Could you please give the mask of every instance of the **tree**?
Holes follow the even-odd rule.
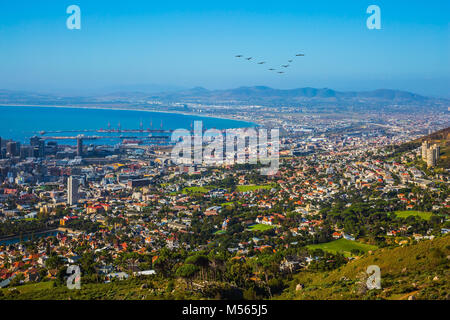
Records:
[[[62,257],[59,256],[55,254],[53,255],[51,255],[45,262],[47,269],[59,269],[64,263]]]
[[[204,279],[207,278],[207,269],[209,266],[209,258],[203,255],[195,255],[187,258],[185,262],[187,264],[192,264],[200,268],[201,272],[201,276],[202,280],[206,280]]]
[[[192,289],[192,281],[195,275],[199,270],[199,267],[196,266],[192,264],[185,264],[183,265],[177,269],[176,274],[179,277],[183,278],[186,282],[187,286]]]

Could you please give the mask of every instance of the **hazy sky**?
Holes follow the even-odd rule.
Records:
[[[430,95],[450,97],[450,26],[449,22],[450,0],[405,1],[351,0],[241,1],[151,1],[42,0],[36,1],[0,0],[0,88],[72,93],[76,94],[96,91],[103,88],[149,84],[164,84],[185,87],[203,86],[210,89],[260,85],[282,88],[307,87],[327,87],[340,90],[362,90],[382,88],[402,89]],[[81,7],[81,30],[68,30],[66,26],[66,8],[73,3]],[[366,27],[367,7],[376,3],[381,9],[382,30],[370,30]],[[304,52],[306,56],[295,60],[283,75],[268,71],[269,66],[278,68],[299,52]],[[259,61],[267,61],[266,66],[234,58],[238,54],[253,57]]]

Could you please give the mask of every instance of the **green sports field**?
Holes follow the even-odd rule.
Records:
[[[241,185],[236,187],[239,192],[246,192],[258,190],[264,189],[269,190],[273,188],[273,186],[271,185]]]
[[[431,218],[432,214],[433,213],[428,212],[416,211],[411,210],[407,211],[396,211],[395,214],[397,217],[402,218],[406,218],[410,216],[416,216],[421,218],[425,220],[429,220]]]
[[[340,253],[347,257],[351,255],[351,250],[356,249],[366,252],[370,250],[375,250],[379,247],[372,245],[366,244],[341,238],[337,240],[326,243],[307,245],[308,249],[321,249],[328,252],[336,254],[336,253]]]
[[[269,230],[274,228],[274,226],[262,224],[256,224],[249,227],[249,230],[254,231],[264,231]]]
[[[209,189],[205,187],[201,187],[196,186],[192,187],[187,187],[182,190],[183,194],[185,194],[200,193],[198,194],[206,193],[210,190]]]

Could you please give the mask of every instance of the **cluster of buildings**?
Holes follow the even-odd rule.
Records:
[[[428,167],[435,167],[440,156],[440,146],[437,144],[431,145],[428,141],[424,141],[422,144],[421,149],[422,160],[426,162]]]
[[[127,278],[130,272],[151,274],[148,258],[126,267],[119,260],[123,255],[134,254],[140,257],[151,257],[151,266],[155,265],[162,249],[197,251],[224,247],[234,259],[247,259],[260,252],[271,252],[305,243],[344,238],[350,241],[369,241],[367,234],[364,239],[320,212],[343,202],[348,209],[354,196],[369,204],[383,201],[388,204],[383,210],[417,210],[431,212],[442,217],[450,208],[450,195],[446,194],[450,182],[448,172],[427,174],[415,162],[420,158],[430,160],[428,167],[435,166],[440,154],[439,146],[424,143],[420,150],[409,151],[392,160],[390,146],[412,139],[400,128],[409,127],[409,123],[390,119],[383,132],[379,126],[348,128],[355,120],[337,120],[335,131],[326,126],[327,120],[304,115],[320,125],[311,128],[301,127],[292,119],[282,118],[280,123],[287,130],[281,141],[280,168],[273,176],[261,176],[256,169],[226,163],[218,166],[195,164],[174,165],[170,160],[170,149],[140,146],[84,146],[80,138],[76,146],[63,146],[34,137],[26,147],[12,141],[1,142],[0,177],[0,224],[21,224],[25,231],[28,224],[43,222],[56,234],[33,238],[37,245],[32,250],[18,241],[5,241],[0,234],[0,283],[20,274],[26,275],[24,281],[37,281],[45,277],[55,277],[57,271],[47,265],[46,260],[56,253],[66,264],[76,263],[87,252],[93,253],[97,272],[107,281],[115,277]],[[396,220],[396,225],[386,227],[377,234],[392,238],[403,238],[397,242],[430,238],[434,230],[428,226],[423,230]],[[307,256],[304,260],[287,256],[279,266],[283,271],[306,267],[315,257]],[[222,243],[223,234],[231,235]]]

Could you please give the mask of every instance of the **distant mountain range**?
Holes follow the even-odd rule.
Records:
[[[407,109],[430,109],[442,111],[447,111],[450,104],[450,100],[441,98],[432,98],[409,92],[397,90],[384,89],[356,92],[357,91],[346,92],[338,91],[327,88],[303,88],[282,90],[263,86],[255,86],[251,87],[242,87],[224,90],[210,90],[200,87],[184,90],[174,90],[159,92],[129,91],[123,90],[108,94],[72,97],[16,91],[0,90],[0,104],[36,104],[65,105],[90,105],[95,104],[110,105],[139,105],[144,106],[157,100],[164,104],[174,103],[172,102],[235,105],[260,105],[269,107],[290,106],[302,106],[313,107],[319,105],[325,107],[329,106],[338,108],[342,107],[369,108],[387,108],[402,109],[407,106]]]
[[[234,89],[224,90],[209,90],[199,87],[184,91],[173,92],[168,94],[163,93],[155,96],[176,98],[180,99],[185,98],[201,98],[223,100],[231,99],[236,100],[251,100],[255,99],[270,100],[297,100],[320,99],[320,100],[327,99],[331,100],[348,99],[372,99],[390,101],[412,101],[421,102],[433,99],[412,93],[403,91],[384,89],[362,92],[341,92],[326,88],[321,89],[313,88],[303,88],[282,90],[263,86],[255,86],[253,87],[242,87]]]

